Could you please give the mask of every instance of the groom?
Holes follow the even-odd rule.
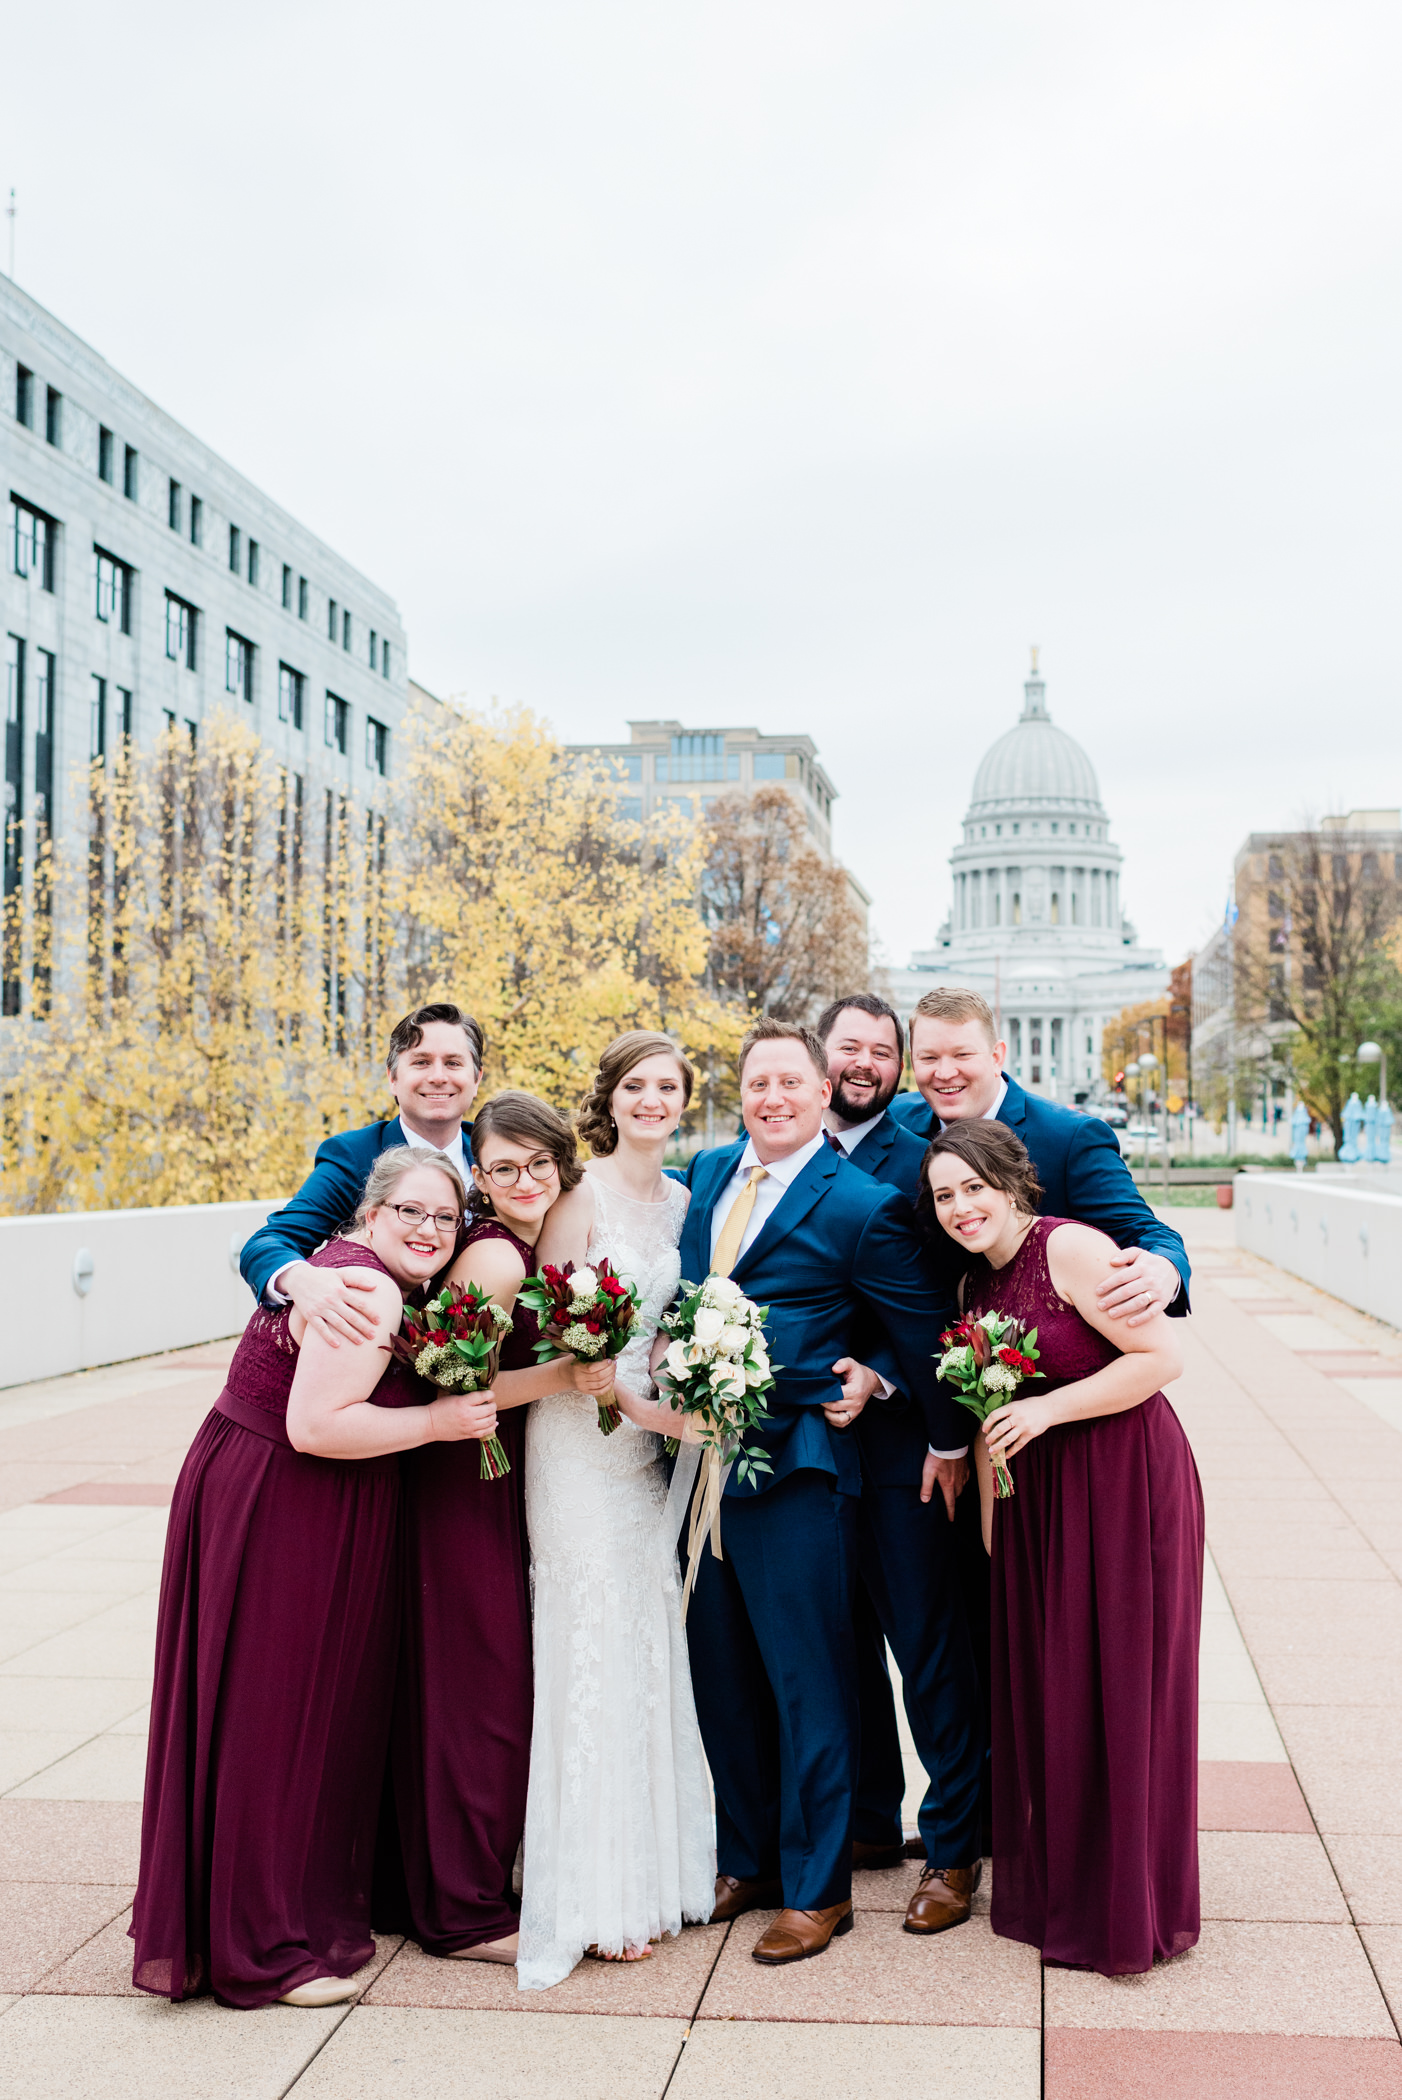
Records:
[[[728,1274],[767,1314],[776,1382],[760,1437],[773,1470],[749,1487],[730,1477],[722,1505],[722,1559],[704,1542],[688,1624],[699,1721],[717,1793],[718,1876],[714,1919],[729,1920],[752,1908],[780,1908],[752,1951],[760,1962],[782,1964],[822,1953],[834,1935],[849,1931],[857,1711],[852,1609],[860,1464],[850,1426],[876,1381],[849,1353],[862,1315],[875,1313],[891,1346],[903,1389],[921,1407],[928,1443],[950,1449],[962,1438],[954,1403],[939,1385],[933,1364],[951,1304],[933,1288],[905,1199],[847,1162],[826,1140],[822,1117],[832,1095],[822,1046],[807,1028],[766,1018],[754,1024],[741,1045],[739,1077],[745,1140],[694,1156],[686,1178],[693,1194],[680,1245],[683,1277]]]

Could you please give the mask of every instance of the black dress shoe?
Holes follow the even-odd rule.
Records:
[[[875,1870],[892,1868],[902,1863],[906,1855],[904,1839],[893,1844],[880,1844],[854,1839],[851,1849],[851,1866],[853,1870]]]
[[[715,1899],[710,1922],[726,1922],[757,1908],[781,1908],[784,1900],[780,1880],[747,1880],[725,1875],[717,1875]]]

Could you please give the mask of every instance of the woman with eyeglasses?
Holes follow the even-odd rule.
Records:
[[[431,1954],[512,1964],[516,1960],[518,1920],[511,1879],[524,1827],[532,1710],[531,1632],[524,1509],[526,1404],[565,1388],[595,1396],[610,1389],[614,1367],[567,1358],[536,1365],[536,1316],[514,1304],[520,1285],[537,1268],[536,1245],[550,1207],[582,1177],[573,1130],[551,1106],[526,1092],[507,1089],[491,1099],[475,1118],[468,1232],[446,1279],[485,1291],[513,1317],[494,1388],[501,1438],[512,1468],[502,1480],[482,1481],[478,1452],[445,1448],[415,1452],[404,1464],[405,1619],[391,1758],[399,1864],[388,1851],[383,1896],[377,1891],[377,1923],[402,1925]]]
[[[401,1494],[397,1453],[455,1449],[477,1464],[476,1441],[495,1432],[493,1395],[438,1395],[388,1354],[405,1296],[435,1274],[456,1243],[466,1192],[455,1168],[441,1152],[399,1146],[382,1151],[367,1181],[353,1226],[310,1256],[313,1266],[349,1272],[366,1291],[382,1343],[341,1349],[319,1337],[295,1307],[255,1311],[233,1356],[224,1390],[191,1445],[173,1494],[161,1586],[139,1875],[132,1927],[136,1987],[175,2000],[208,1992],[230,2007],[328,2006],[356,1995],[355,1972],[371,1959],[372,1869],[398,1642],[396,1526]]]

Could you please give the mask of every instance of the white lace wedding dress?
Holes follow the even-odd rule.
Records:
[[[595,1399],[571,1391],[534,1402],[527,1427],[525,1495],[533,1571],[535,1701],[524,1847],[517,1981],[522,1989],[542,1989],[565,1979],[589,1945],[616,1954],[709,1917],[714,1898],[715,1859],[713,1821],[681,1617],[675,1540],[662,1529],[667,1484],[660,1437],[624,1419],[610,1437],[600,1434]],[[618,1378],[640,1395],[651,1393],[647,1356],[659,1320],[676,1292],[686,1191],[669,1180],[665,1200],[651,1205],[618,1195],[590,1176],[596,1211],[587,1258],[609,1258],[642,1298],[638,1333],[619,1359]]]

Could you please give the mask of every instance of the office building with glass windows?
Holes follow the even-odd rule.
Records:
[[[13,282],[0,276],[0,456],[7,502],[5,559],[0,574],[6,669],[3,882],[7,899],[26,889],[43,839],[61,847],[87,835],[86,769],[128,739],[149,749],[169,724],[197,739],[200,724],[220,710],[249,722],[289,772],[312,841],[331,797],[374,803],[391,773],[408,700],[406,637],[393,600],[158,407]],[[6,958],[1,1005],[10,1016],[29,1010],[23,978]]]
[[[686,818],[701,817],[718,796],[728,793],[748,794],[765,785],[782,785],[798,802],[814,844],[825,858],[832,858],[832,806],[838,792],[817,760],[817,747],[807,735],[767,736],[752,727],[689,729],[676,720],[629,721],[629,742],[567,746],[578,757],[600,760],[612,770],[618,785],[621,815],[642,821],[661,809],[673,808]]]

